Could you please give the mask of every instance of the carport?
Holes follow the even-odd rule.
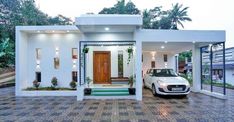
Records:
[[[191,88],[193,92],[197,92],[202,93],[216,97],[221,98],[226,98],[225,79],[225,60],[224,56],[225,52],[225,31],[218,31],[196,30],[152,30],[148,29],[146,30],[142,29],[144,30],[139,30],[135,33],[134,37],[136,41],[136,66],[137,64],[136,71],[136,86],[141,88],[142,84],[142,77],[148,68],[154,67],[157,68],[171,68],[177,71],[178,69],[178,54],[188,50],[192,50],[192,75],[193,83]],[[223,77],[219,87],[215,91],[216,87],[214,85],[216,82],[213,77],[213,73],[212,69],[214,66],[214,62],[212,57],[217,55],[213,53],[218,50],[222,50],[224,54],[219,54],[221,61],[219,64],[222,68],[222,75]],[[140,88],[136,88],[138,91],[136,96],[142,97],[142,92]]]

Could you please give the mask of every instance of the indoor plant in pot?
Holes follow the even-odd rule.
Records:
[[[135,81],[135,79],[134,75],[131,75],[129,78],[129,86],[128,90],[130,95],[135,95],[135,88],[133,88],[133,85]]]
[[[87,76],[85,80],[87,84],[87,88],[84,89],[84,94],[86,95],[90,95],[92,90],[93,89],[89,88],[90,83],[92,80],[88,77]]]

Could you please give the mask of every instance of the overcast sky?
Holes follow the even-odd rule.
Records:
[[[190,17],[194,21],[184,23],[185,27],[184,29],[189,30],[226,30],[226,47],[234,47],[234,0],[130,0],[141,10],[154,8],[156,6],[162,6],[166,10],[171,8],[172,4],[179,3],[189,7],[188,13]],[[74,20],[74,18],[83,14],[91,12],[97,13],[105,7],[110,7],[114,5],[118,0],[36,0],[37,6],[44,12],[51,16],[55,16],[61,14],[70,18]]]

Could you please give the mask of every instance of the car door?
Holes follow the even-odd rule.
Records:
[[[150,70],[148,71],[146,76],[145,79],[145,84],[147,87],[151,87],[151,81],[152,73],[152,69],[148,69]]]

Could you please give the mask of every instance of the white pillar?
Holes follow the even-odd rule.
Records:
[[[84,85],[80,86],[78,86],[77,89],[77,101],[82,101],[84,98]]]
[[[136,100],[142,101],[142,42],[138,40],[137,42],[136,40],[136,61],[135,65],[136,77]]]
[[[193,64],[192,62],[193,82],[192,91],[196,92],[200,92],[201,90],[201,67],[200,52],[200,47],[199,47],[195,44],[194,43],[192,50],[192,60]]]
[[[81,77],[82,80],[83,76],[82,78],[83,74],[81,72],[81,76],[80,76],[79,72],[81,71],[79,71],[81,66],[81,69],[82,69],[81,65],[80,67],[80,62],[81,60],[80,59],[81,57],[78,58],[77,69],[78,76],[77,79],[78,77],[77,82],[77,101],[82,101],[84,98],[84,85],[80,85],[80,81],[81,83],[79,76],[80,78]],[[78,54],[82,53],[81,54],[83,53],[81,52],[80,51],[80,45],[76,46],[78,47],[77,50],[78,50]]]

